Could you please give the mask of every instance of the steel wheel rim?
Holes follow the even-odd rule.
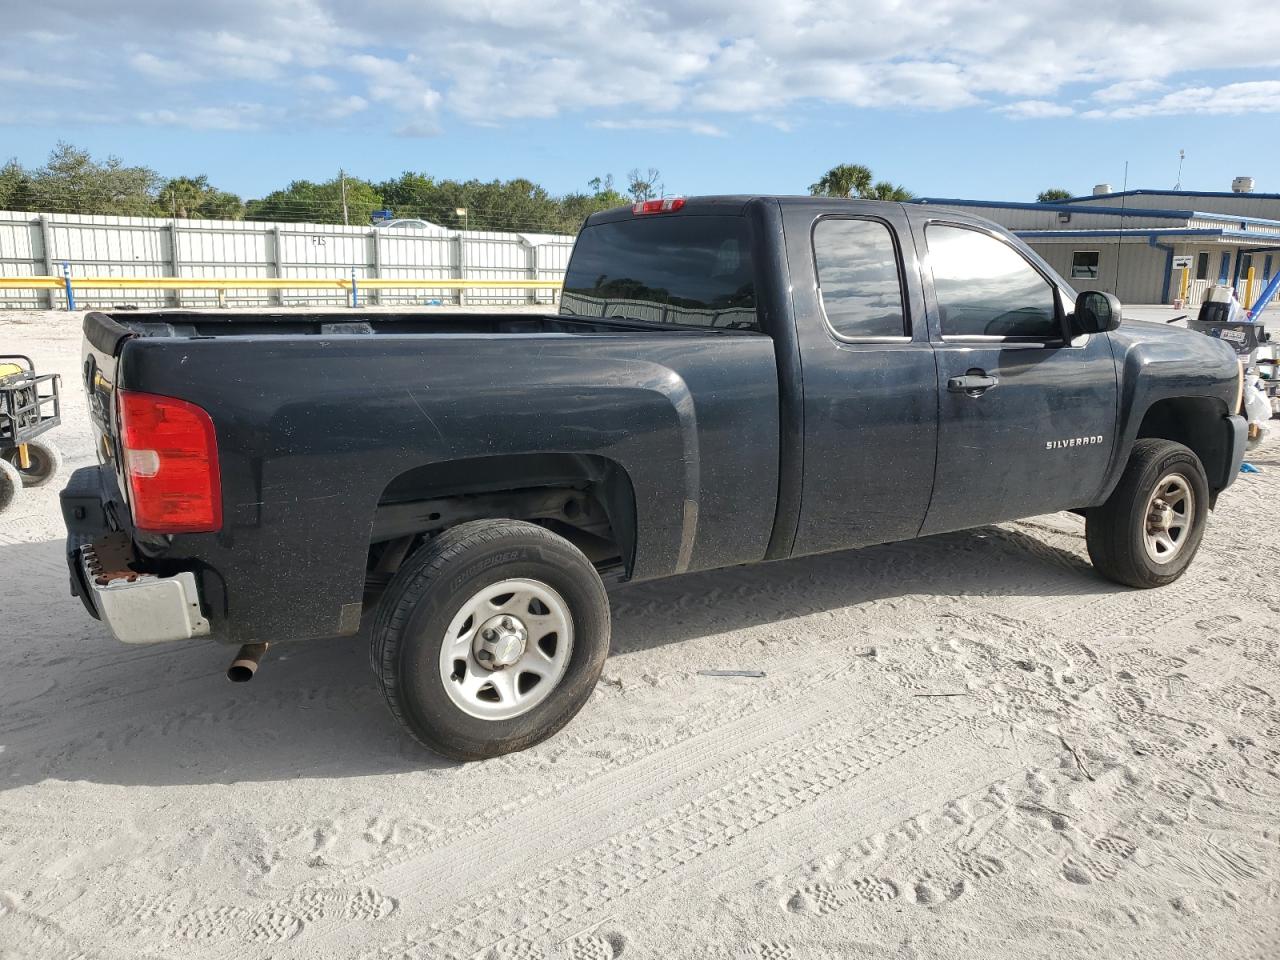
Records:
[[[1190,537],[1195,517],[1195,494],[1187,478],[1179,473],[1172,473],[1163,477],[1155,486],[1147,502],[1143,518],[1143,541],[1148,558],[1155,564],[1166,565],[1179,557]]]
[[[573,647],[573,625],[568,605],[557,591],[541,581],[514,577],[486,586],[465,601],[450,622],[441,647],[439,666],[442,685],[455,706],[474,718],[495,721],[522,716],[543,702],[554,690],[566,672]]]

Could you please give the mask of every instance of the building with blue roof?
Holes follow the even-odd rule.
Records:
[[[1280,194],[1253,193],[1250,189],[1228,192],[1133,190],[1114,192],[1100,184],[1094,194],[1051,203],[922,198],[915,202],[985,217],[1015,232],[1076,288],[1112,290],[1124,303],[1170,304],[1183,294],[1183,264],[1189,263],[1186,279],[1186,307],[1196,308],[1211,284],[1232,284],[1247,306],[1280,267]]]

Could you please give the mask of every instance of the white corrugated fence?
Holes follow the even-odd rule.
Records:
[[[0,211],[0,277],[61,276],[65,261],[74,277],[157,277],[316,278],[355,279],[562,280],[574,238],[566,235],[475,231],[431,232],[411,229],[298,223],[142,218]],[[457,302],[499,304],[553,302],[555,291],[490,288],[457,289],[370,290],[368,299],[376,303],[408,305]],[[76,285],[77,306],[99,307],[117,305],[211,307],[219,304],[218,290],[95,289]],[[229,289],[225,301],[237,305],[343,305],[343,291],[286,287],[278,290]],[[63,291],[0,288],[0,308],[65,307]]]

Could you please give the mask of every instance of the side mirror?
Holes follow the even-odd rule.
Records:
[[[1087,291],[1078,295],[1075,304],[1075,325],[1082,333],[1099,333],[1117,329],[1122,319],[1122,307],[1120,301],[1112,294],[1100,291]]]

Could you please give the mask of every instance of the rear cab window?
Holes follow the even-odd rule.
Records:
[[[561,298],[561,314],[642,322],[660,326],[713,328],[723,330],[759,331],[749,229],[745,218],[734,215],[676,215],[639,216],[589,225],[580,233],[570,260]]]
[[[910,333],[907,323],[898,253],[893,233],[887,224],[873,219],[828,217],[818,220],[814,227],[812,240],[820,303],[832,332],[842,340],[908,340]]]

